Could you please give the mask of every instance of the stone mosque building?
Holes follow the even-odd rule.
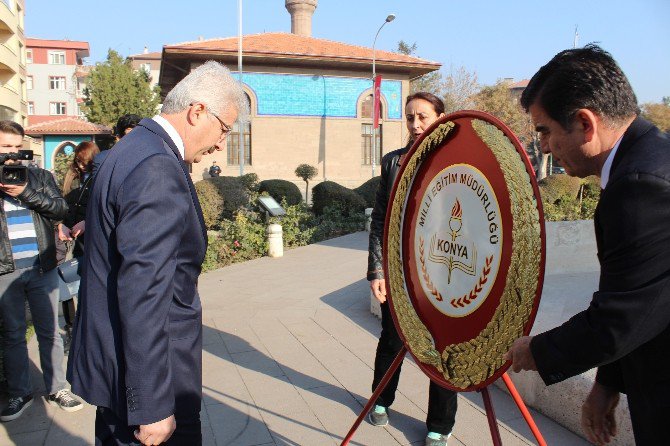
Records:
[[[242,127],[244,147],[244,173],[256,173],[261,180],[277,178],[293,181],[303,189],[304,183],[293,173],[298,164],[307,163],[318,168],[319,173],[313,184],[326,180],[334,181],[347,187],[356,187],[371,178],[373,155],[378,176],[381,156],[404,145],[407,139],[403,109],[404,98],[409,94],[409,84],[411,79],[439,69],[439,63],[388,51],[375,50],[376,72],[382,75],[380,124],[376,157],[372,152],[372,49],[313,37],[311,22],[318,0],[284,0],[291,19],[291,33],[268,33],[244,35],[242,40],[243,56],[242,82],[249,99],[251,112],[250,123]],[[216,60],[224,64],[237,76],[238,41],[236,37],[196,41],[163,46],[159,82],[162,91],[167,92],[192,69],[208,60]],[[214,158],[222,169],[222,175],[237,176],[240,172],[238,125],[229,137],[227,151],[217,152],[202,163],[194,165],[192,174],[195,181],[206,178],[210,160]]]

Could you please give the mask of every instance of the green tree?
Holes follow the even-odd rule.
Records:
[[[318,170],[316,167],[306,164],[301,164],[296,168],[295,173],[298,177],[302,179],[306,184],[305,197],[305,202],[307,205],[308,199],[308,186],[309,180],[313,179],[318,174]]]
[[[89,121],[106,125],[114,125],[120,115],[128,113],[137,114],[141,116],[152,116],[157,112],[160,101],[159,88],[151,90],[148,74],[143,70],[133,70],[129,59],[125,59],[117,52],[110,49],[106,61],[102,63],[97,63],[90,73],[84,93],[85,99],[83,110]]]
[[[663,103],[646,103],[641,105],[642,115],[643,117],[651,122],[664,132],[670,132],[670,98],[664,98]],[[668,100],[666,104],[666,99]]]

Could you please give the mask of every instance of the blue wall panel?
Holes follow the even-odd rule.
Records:
[[[372,86],[371,80],[362,78],[348,78],[342,77],[260,73],[244,73],[243,81],[256,95],[258,106],[257,115],[307,116],[328,117],[342,117],[355,118],[357,102],[361,94]],[[388,119],[401,119],[402,102],[401,93],[401,82],[394,80],[382,80],[381,92],[388,105]]]
[[[72,135],[45,135],[43,139],[44,143],[44,151],[45,155],[43,161],[45,169],[50,170],[54,168],[52,161],[54,152],[63,142],[68,141],[73,143],[76,145],[82,142],[92,140],[92,136]],[[69,152],[67,148],[65,152]]]

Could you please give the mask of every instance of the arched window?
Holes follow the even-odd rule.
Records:
[[[372,159],[373,149],[372,145],[373,125],[373,97],[371,93],[361,102],[361,116],[365,121],[361,124],[362,164],[365,165],[372,165]],[[376,133],[375,164],[379,165],[381,162],[383,126],[380,122]],[[383,109],[383,105],[380,100],[380,121],[382,116],[384,116]]]
[[[227,138],[227,163],[229,166],[240,165],[239,154],[239,146],[240,124],[236,121],[233,125],[233,129]],[[251,129],[251,120],[241,126],[242,128],[242,134],[244,149],[244,165],[252,165]],[[249,96],[245,91],[245,96],[249,105],[251,103]]]

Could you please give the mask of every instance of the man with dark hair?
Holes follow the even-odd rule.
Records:
[[[616,433],[615,409],[621,392],[627,393],[636,445],[666,444],[665,424],[670,417],[670,389],[667,385],[670,369],[670,226],[670,139],[650,123],[639,117],[636,98],[626,77],[609,54],[594,44],[584,48],[562,51],[536,73],[521,97],[521,103],[529,112],[540,137],[543,152],[552,154],[571,176],[599,175],[603,189],[594,220],[601,269],[599,287],[588,308],[558,327],[541,334],[517,339],[507,354],[507,359],[512,361],[514,371],[537,370],[547,385],[559,382],[598,366],[595,383],[582,408],[582,427],[589,441],[599,444],[607,443]]]
[[[54,224],[66,215],[67,205],[50,173],[36,167],[27,170],[27,183],[22,185],[16,184],[0,184],[0,310],[4,323],[4,362],[9,394],[9,404],[0,414],[0,421],[10,421],[20,417],[33,400],[26,337],[25,301],[28,301],[39,346],[40,360],[47,394],[46,401],[70,412],[81,409],[83,405],[67,390],[63,365],[64,354],[63,343],[58,327],[58,279],[56,267]],[[15,153],[23,147],[24,130],[19,124],[9,121],[0,121],[0,153]],[[20,161],[6,160],[4,165],[17,164]]]
[[[214,160],[211,165],[208,172],[210,177],[219,177],[221,172],[221,168],[218,166],[216,161]]]
[[[138,125],[142,118],[138,115],[134,114],[125,114],[120,116],[114,129],[117,141],[129,133]]]
[[[117,142],[126,135],[128,134],[138,125],[142,118],[138,115],[134,114],[125,114],[120,116],[114,129],[114,135]],[[96,155],[93,162],[92,175],[96,174],[101,164],[109,154],[110,149],[101,151],[98,155]]]

